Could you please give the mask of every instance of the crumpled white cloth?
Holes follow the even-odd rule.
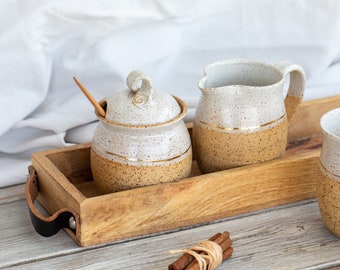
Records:
[[[287,0],[283,1],[259,0],[223,0],[211,1],[199,0],[107,1],[75,0],[71,1],[33,0],[20,1],[2,0],[0,4],[0,95],[0,187],[25,182],[32,152],[77,143],[90,141],[96,125],[96,119],[92,106],[76,86],[71,77],[76,76],[98,100],[110,95],[116,90],[126,88],[125,79],[129,72],[136,68],[150,74],[156,88],[166,91],[183,99],[189,107],[188,120],[192,119],[200,94],[197,85],[205,66],[215,61],[230,58],[247,58],[274,64],[281,60],[289,60],[301,65],[306,70],[307,80],[305,100],[340,94],[340,2],[336,0]]]

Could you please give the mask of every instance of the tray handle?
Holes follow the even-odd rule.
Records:
[[[69,229],[71,231],[76,235],[79,228],[79,218],[77,214],[71,209],[65,208],[61,209],[49,217],[46,217],[39,213],[34,204],[34,202],[38,196],[39,192],[38,176],[33,166],[28,166],[29,174],[25,189],[25,193],[32,225],[37,233],[45,237],[49,237],[55,235],[60,229],[65,228]]]

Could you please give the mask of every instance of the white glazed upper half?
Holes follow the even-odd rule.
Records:
[[[107,105],[106,114],[105,118],[98,115],[100,121],[94,133],[92,145],[97,152],[107,159],[127,164],[142,165],[151,165],[161,162],[165,162],[172,163],[184,158],[191,153],[191,142],[189,134],[183,119],[187,111],[187,106],[182,100],[167,93],[154,88],[150,77],[146,74],[140,71],[132,71],[127,78],[127,85],[130,88],[116,92],[106,99]]]
[[[238,59],[220,61],[209,65],[205,68],[205,76],[199,81],[198,85],[202,93],[200,101],[196,113],[200,117],[194,121],[201,121],[224,128],[233,128],[241,132],[247,128],[262,127],[268,128],[272,122],[276,124],[282,121],[286,113],[283,89],[286,72],[297,66],[286,62],[281,62],[276,66],[270,65],[265,63],[248,60]],[[303,91],[293,92],[294,96],[303,98]]]
[[[116,125],[109,124],[102,121],[99,123],[93,138],[93,146],[95,150],[107,159],[118,162],[127,164],[143,166],[151,166],[161,162],[170,164],[178,161],[188,156],[191,152],[191,143],[189,134],[183,120],[179,120],[175,122],[164,126],[159,126],[152,128],[132,128]]]
[[[320,156],[320,161],[325,170],[330,173],[329,176],[340,181],[340,107],[330,111],[324,114],[320,121],[321,126],[323,134],[323,143]]]

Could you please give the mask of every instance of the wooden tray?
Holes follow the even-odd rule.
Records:
[[[336,107],[340,107],[340,96],[327,98],[305,102],[289,127],[289,144],[284,158],[257,165],[252,165],[204,175],[200,174],[195,161],[193,162],[192,175],[188,178],[175,182],[134,189],[105,195],[100,194],[93,181],[90,166],[90,143],[34,153],[32,157],[32,164],[37,173],[39,182],[39,192],[38,201],[46,208],[49,213],[54,213],[63,208],[73,209],[77,216],[77,232],[66,230],[79,245],[86,246],[139,236],[207,222],[235,215],[314,197],[315,193],[315,176],[321,143],[319,120],[324,113]]]

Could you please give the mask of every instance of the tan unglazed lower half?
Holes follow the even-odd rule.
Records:
[[[240,166],[259,163],[281,157],[283,156],[287,143],[287,121],[286,118],[279,124],[262,130],[255,130],[244,132],[233,132],[223,131],[222,129],[214,128],[204,125],[195,124],[193,128],[193,143],[194,151],[200,169],[202,173],[209,173]]]
[[[184,178],[190,175],[192,160],[192,155],[191,151],[187,151],[184,155],[171,162],[159,162],[145,166],[138,166],[114,161],[101,156],[93,149],[91,149],[91,167],[94,180],[100,190],[104,193],[109,193],[145,186],[168,182]]]
[[[316,183],[316,188],[318,203],[321,215],[323,220],[326,225],[336,236],[340,238],[340,179],[338,181],[330,177],[325,175],[319,167]]]

